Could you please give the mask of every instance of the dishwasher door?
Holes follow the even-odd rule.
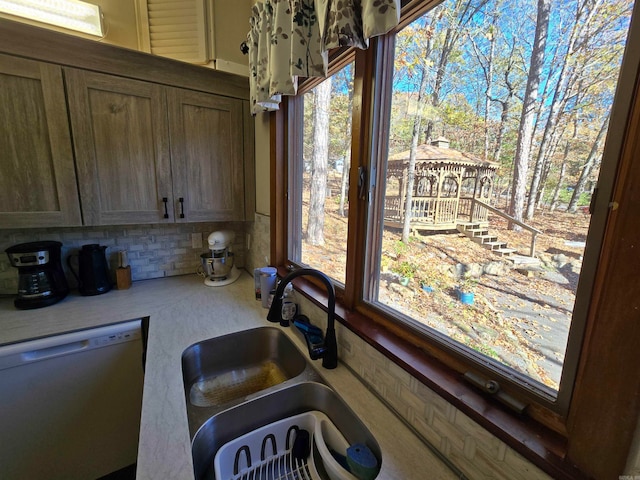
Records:
[[[0,347],[0,478],[4,480],[42,479],[87,480],[95,479],[136,462],[143,383],[142,352],[140,320],[128,322]]]

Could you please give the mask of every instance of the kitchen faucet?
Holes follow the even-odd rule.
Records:
[[[337,367],[337,344],[335,332],[335,291],[332,283],[325,274],[317,270],[309,268],[301,268],[290,273],[282,279],[277,288],[269,311],[267,317],[270,322],[281,322],[282,300],[285,287],[295,278],[302,276],[312,276],[321,280],[326,287],[328,294],[328,317],[327,328],[324,340],[324,348],[322,366],[328,369],[333,369]],[[310,347],[310,354],[312,353]]]

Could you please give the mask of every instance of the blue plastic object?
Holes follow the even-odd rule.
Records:
[[[378,460],[371,450],[365,445],[361,443],[351,445],[347,450],[347,462],[350,468],[351,473],[361,480],[372,480],[376,478],[379,470],[379,465]]]
[[[461,292],[463,291],[459,292],[459,298],[462,304],[474,305],[474,293],[470,292]]]
[[[293,325],[301,331],[306,341],[310,357],[313,361],[323,357],[326,352],[325,338],[323,336],[322,330],[310,323],[308,317],[302,315],[294,317]]]

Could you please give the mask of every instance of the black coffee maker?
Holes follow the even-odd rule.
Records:
[[[69,292],[69,288],[61,264],[61,251],[62,243],[55,241],[41,241],[15,245],[5,250],[12,266],[18,268],[19,277],[18,288],[18,296],[14,302],[17,309],[33,309],[48,306],[56,303],[66,297]]]

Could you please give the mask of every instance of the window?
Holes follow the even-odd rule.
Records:
[[[349,173],[351,157],[351,121],[353,90],[353,65],[350,63],[295,99],[299,133],[296,137],[290,179],[291,185],[295,186],[291,191],[289,212],[292,238],[289,244],[289,258],[299,264],[309,266],[332,274],[333,279],[344,284],[347,246],[347,220],[349,208]]]
[[[522,201],[533,205],[521,233],[508,230],[513,204],[505,205],[504,192],[491,190],[495,178],[513,186],[511,166],[520,129],[518,96],[524,96],[531,50],[520,35],[525,27],[510,8],[491,1],[469,0],[463,3],[447,0],[403,26],[393,37],[393,59],[378,63],[379,72],[393,73],[382,94],[388,104],[379,106],[381,145],[377,157],[364,160],[374,169],[382,173],[368,221],[383,228],[371,231],[367,243],[374,252],[365,302],[474,360],[480,354],[483,374],[489,378],[495,370],[503,382],[513,379],[551,405],[557,402],[589,220],[585,207],[593,196],[586,183],[596,179],[631,10],[631,2],[615,2],[608,18],[581,20],[585,15],[598,16],[593,4],[555,3],[548,34],[556,47],[556,60],[549,57],[537,83],[547,83],[540,104],[537,129],[528,133],[538,150],[530,152],[530,198]],[[291,260],[329,272],[341,285],[346,282],[348,168],[350,163],[353,86],[353,68],[351,63],[300,96],[295,130],[298,156],[292,155],[290,221],[295,240],[290,245]],[[474,304],[460,304],[462,289],[473,289]],[[526,237],[535,235],[542,232],[535,252]],[[588,57],[607,69],[604,73],[584,59]],[[536,192],[532,179],[540,176]]]
[[[571,437],[571,428],[565,423],[570,407],[587,403],[583,392],[574,393],[580,351],[594,281],[622,139],[616,132],[606,143],[609,118],[618,118],[614,132],[624,131],[631,86],[639,65],[627,66],[625,93],[616,100],[617,115],[611,113],[633,2],[605,2],[608,16],[582,11],[576,22],[576,8],[592,8],[592,2],[553,2],[549,27],[553,48],[548,49],[537,102],[539,108],[532,132],[526,190],[530,194],[533,216],[520,220],[508,204],[516,194],[513,182],[522,97],[526,84],[527,61],[535,27],[520,20],[535,18],[536,2],[507,4],[488,1],[444,2],[428,11],[424,2],[410,2],[398,31],[375,42],[371,50],[355,53],[351,171],[366,167],[368,190],[350,193],[345,270],[342,297],[345,306],[407,339],[480,385],[496,379],[514,407],[529,405],[528,415]],[[510,244],[522,258],[549,253],[556,265],[506,267],[500,256],[482,246],[479,237],[486,237],[489,245],[497,232],[506,232]],[[573,26],[581,34],[580,48],[587,48],[570,59],[570,78],[562,78],[562,54],[567,52]],[[458,36],[443,74],[434,66],[448,35]],[[287,118],[288,138],[299,138],[303,130],[298,111],[290,106]],[[554,304],[553,293],[536,296],[527,289],[542,277],[564,300]],[[459,292],[468,286],[476,288],[474,305],[461,304]],[[547,237],[559,236],[561,244],[545,243],[536,228],[549,219]],[[411,54],[427,60],[427,72],[410,71]],[[485,74],[491,46],[502,61],[494,63],[493,80]],[[511,310],[500,309],[499,298],[490,296],[490,290],[511,296]],[[548,109],[556,93],[565,99],[553,113]],[[408,241],[401,238],[407,212],[411,218]],[[526,226],[514,234],[506,226],[515,220]],[[516,317],[521,302],[527,302],[528,317]],[[470,7],[463,16],[455,16],[455,5]],[[290,170],[296,169],[296,159],[289,148]],[[598,197],[591,188],[600,174]],[[576,235],[576,224],[566,218],[582,224],[582,233]],[[424,75],[431,76],[420,96]],[[433,89],[439,81],[442,89],[435,96]],[[548,350],[548,338],[557,344]],[[402,48],[422,48],[413,53]],[[511,342],[511,354],[503,342]],[[587,17],[592,24],[580,24]]]
[[[388,103],[379,111],[386,116],[378,132],[388,140],[372,163],[381,173],[377,199],[368,221],[383,224],[382,236],[373,231],[368,241],[380,262],[374,266],[367,302],[482,365],[468,367],[483,379],[517,383],[519,392],[528,392],[558,412],[565,413],[575,373],[578,346],[568,344],[570,330],[583,331],[585,313],[574,314],[574,302],[588,302],[592,278],[581,278],[586,243],[599,240],[600,231],[588,235],[592,189],[601,169],[616,170],[616,158],[601,159],[633,2],[607,2],[607,6],[586,2],[552,2],[546,23],[524,22],[514,9],[529,9],[527,17],[536,18],[536,2],[520,5],[478,0],[458,1],[447,0],[400,28],[393,38],[393,54],[379,68],[393,73],[382,94]],[[542,51],[543,65],[537,72],[530,66],[535,47],[521,34],[534,31],[544,27],[554,53]],[[522,103],[517,102],[531,83],[537,90],[531,120],[524,120]],[[429,208],[425,208],[425,168],[439,180],[432,184]],[[509,198],[502,191],[492,191],[493,180],[504,180],[514,194]],[[528,196],[516,197],[516,184],[524,182]],[[528,171],[521,180],[512,166],[516,162]],[[383,186],[387,178],[394,178],[387,192]],[[532,145],[528,150],[518,147],[518,142]],[[395,178],[403,171],[398,189]]]

